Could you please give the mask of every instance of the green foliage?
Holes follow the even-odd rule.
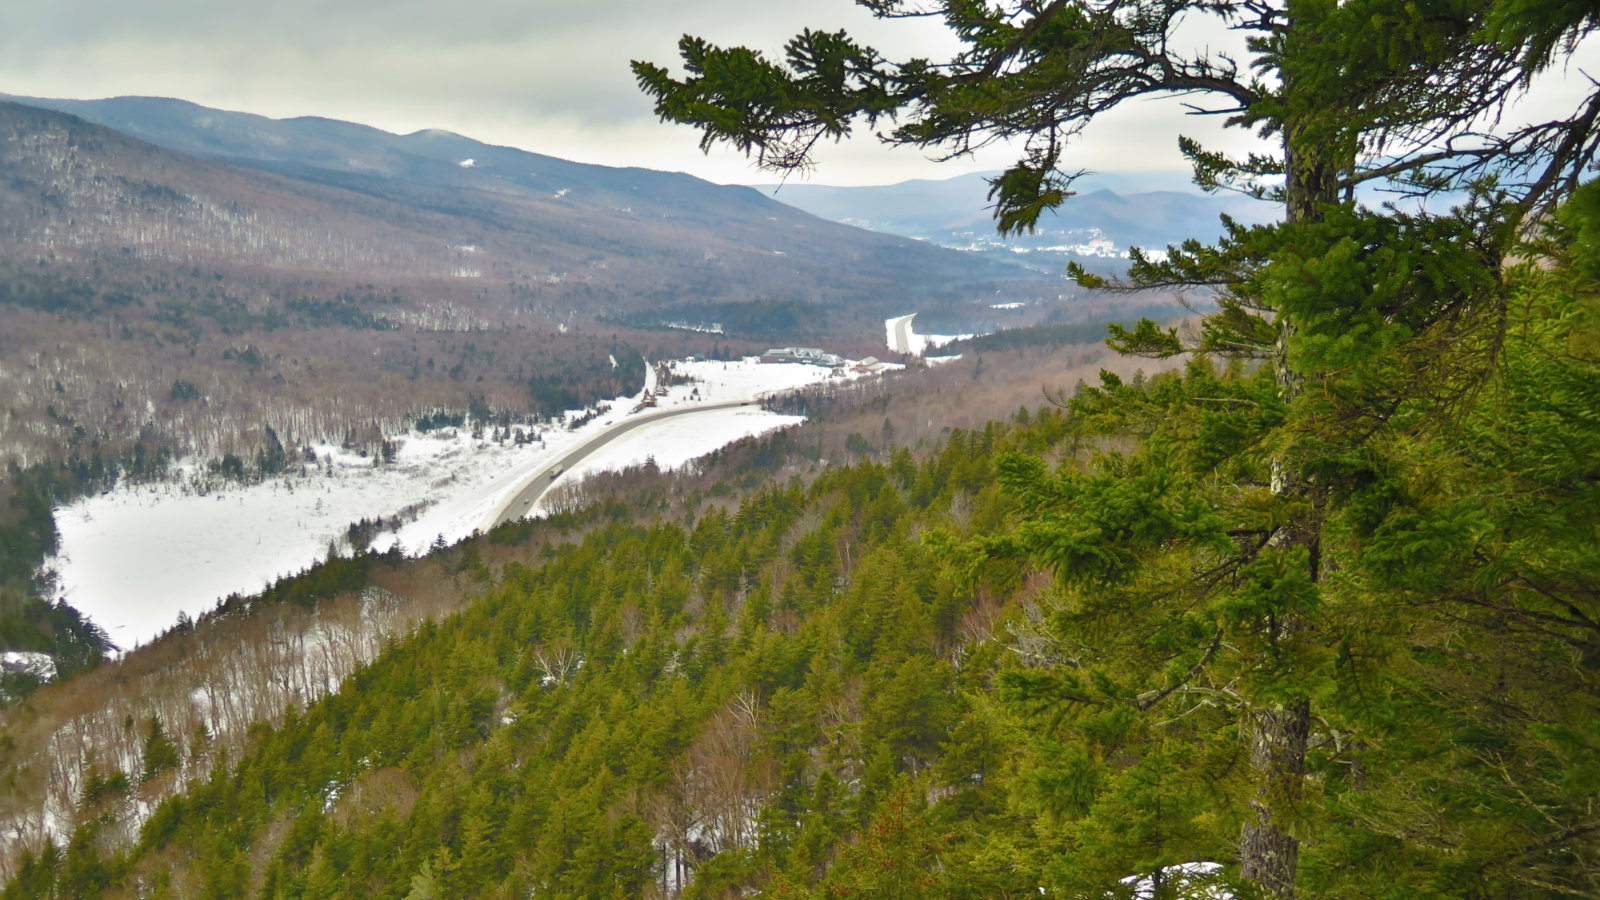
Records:
[[[1596,688],[1586,673],[1600,599],[1595,460],[1600,458],[1600,343],[1594,283],[1583,274],[1581,245],[1562,250],[1571,267],[1512,271],[1505,333],[1492,369],[1451,304],[1493,304],[1480,251],[1449,223],[1399,217],[1387,223],[1335,219],[1311,249],[1266,267],[1283,305],[1305,304],[1295,348],[1322,382],[1286,405],[1270,370],[1217,372],[1203,361],[1134,386],[1108,374],[1072,401],[1074,423],[1094,433],[1139,437],[1137,449],[1052,468],[1030,454],[1002,457],[999,472],[1023,515],[1013,532],[967,545],[980,559],[1022,554],[1056,569],[1052,614],[1031,635],[1035,663],[1001,673],[1002,694],[1036,726],[1015,797],[1052,835],[1046,874],[1066,891],[1091,892],[1130,872],[1153,873],[1191,859],[1232,860],[1231,838],[1256,820],[1256,804],[1276,802],[1301,837],[1298,890],[1329,896],[1580,896],[1600,879],[1592,853]],[[1317,710],[1294,793],[1265,793],[1242,735],[1261,727],[1258,710],[1300,706]],[[1272,489],[1288,458],[1318,490],[1297,495]],[[1450,348],[1415,336],[1453,319]],[[1314,510],[1316,541],[1285,542]],[[1383,236],[1351,241],[1365,227]]]
[[[52,506],[113,483],[120,473],[145,476],[166,466],[165,454],[151,454],[142,442],[123,460],[106,460],[96,447],[87,458],[77,454],[62,462],[43,463],[25,468],[11,464],[0,490],[9,490],[4,509],[0,509],[0,648],[49,653],[53,657],[56,677],[61,680],[99,663],[112,646],[105,633],[66,603],[44,599],[49,585],[41,583],[39,573],[43,560],[58,549]],[[24,697],[39,685],[31,676],[6,672],[0,679],[0,706]]]
[[[464,414],[441,411],[437,411],[419,416],[413,426],[418,430],[423,433],[442,428],[460,428],[465,424],[466,418]]]
[[[1600,280],[1600,182],[1590,182],[1577,189],[1567,203],[1559,210],[1554,225],[1558,236],[1564,239],[1548,250],[1563,253],[1570,270],[1586,288],[1592,289],[1593,283]]]
[[[638,393],[642,389],[645,372],[644,359],[637,349],[627,345],[617,345],[600,352],[564,362],[560,369],[540,373],[528,378],[531,411],[538,415],[553,416],[572,409],[583,409],[601,400]]]
[[[1019,160],[991,181],[990,201],[1002,235],[1033,229],[1040,215],[1067,200],[1076,172],[1063,165],[1068,141],[1097,118],[1130,101],[1156,95],[1192,97],[1196,111],[1227,115],[1226,124],[1281,138],[1279,154],[1233,159],[1186,140],[1182,146],[1204,188],[1230,187],[1285,200],[1291,220],[1316,220],[1317,208],[1364,181],[1389,180],[1427,192],[1492,176],[1531,207],[1547,201],[1559,180],[1577,178],[1592,150],[1592,113],[1541,124],[1502,141],[1470,139],[1538,72],[1555,65],[1599,22],[1583,4],[1557,0],[1294,2],[1089,2],[975,4],[953,0],[921,5],[892,0],[863,2],[879,18],[939,15],[962,46],[948,59],[890,60],[841,32],[807,31],[789,41],[779,63],[745,47],[720,48],[692,35],[680,40],[683,79],[650,62],[634,61],[634,75],[662,118],[698,128],[703,150],[724,142],[776,171],[811,167],[815,145],[893,120],[879,139],[955,156],[992,141],[1010,139],[1021,145]],[[1247,54],[1184,50],[1203,20],[1245,34]]]
[[[83,801],[85,805],[93,806],[110,797],[128,795],[132,789],[132,783],[127,774],[119,770],[113,771],[109,776],[101,773],[97,768],[92,767],[85,780],[83,791]]]
[[[207,895],[320,896],[716,896],[753,891],[789,896],[1132,896],[1134,876],[1161,896],[1222,889],[1249,896],[1236,843],[1266,801],[1290,816],[1301,843],[1296,889],[1310,896],[1565,896],[1595,887],[1600,693],[1588,677],[1600,600],[1595,534],[1600,433],[1600,312],[1591,280],[1569,266],[1513,272],[1498,367],[1444,417],[1413,395],[1364,441],[1325,442],[1321,541],[1285,542],[1313,501],[1272,490],[1282,449],[1343,432],[1325,397],[1285,401],[1270,367],[1196,359],[1180,370],[1083,388],[1070,404],[952,435],[920,460],[905,451],[824,472],[811,484],[762,482],[734,508],[708,507],[688,526],[592,518],[580,543],[522,549],[510,531],[496,549],[516,556],[458,616],[421,625],[328,698],[257,733],[248,752],[153,811],[136,846],[118,854],[90,831],[23,858],[6,896],[103,896],[136,880]],[[1315,708],[1297,796],[1263,794],[1249,741],[1261,708]],[[390,560],[342,558],[272,589],[277,602],[351,589]],[[172,768],[179,750],[152,719],[145,739],[144,778]],[[129,790],[126,776],[91,774],[84,801],[102,803]],[[1362,369],[1408,345],[1328,347]],[[1409,328],[1404,315],[1379,314],[1372,328]],[[1338,566],[1313,579],[1312,552]],[[1056,573],[1042,590],[1028,559]],[[1185,863],[1221,863],[1203,877]]]
[[[359,304],[363,301],[370,303],[375,300],[382,301],[370,295],[360,300],[350,295],[342,295],[332,300],[308,297],[290,301],[285,305],[288,312],[299,320],[298,324],[307,328],[339,327],[383,331],[398,330],[401,326],[390,318],[365,311]]]
[[[912,786],[902,782],[854,842],[845,849],[824,883],[824,896],[840,898],[886,898],[890,900],[908,900],[949,896],[947,883],[957,879],[939,865],[941,852],[952,836],[938,834],[927,820],[927,810],[917,808]]]
[[[394,565],[399,559],[399,552],[391,550],[390,554],[357,553],[350,557],[330,556],[294,576],[279,578],[259,595],[259,600],[269,604],[294,603],[307,608],[315,607],[319,601],[341,594],[360,590],[368,584],[374,570],[386,565]],[[230,598],[221,605],[226,610],[240,604],[239,598]]]
[[[81,283],[53,276],[18,274],[0,281],[0,304],[13,305],[61,315],[82,315],[91,311],[97,299],[96,291]]]
[[[159,717],[151,717],[142,751],[142,768],[141,781],[149,781],[162,773],[177,766],[181,760],[181,751],[166,734]]]
[[[1106,340],[1108,345],[1122,353],[1161,359],[1179,355],[1185,352],[1174,327],[1163,331],[1150,319],[1141,319],[1132,331],[1115,322],[1108,326],[1110,335]]]
[[[970,350],[976,352],[1011,350],[1029,347],[1052,347],[1099,343],[1104,340],[1108,327],[1114,323],[1100,322],[1086,322],[1060,325],[1045,325],[1023,328],[1007,329],[945,345],[943,352],[954,354]],[[1151,311],[1150,315],[1171,314],[1172,308]],[[1124,327],[1135,320],[1129,319],[1118,325]],[[1129,310],[1134,315],[1138,315],[1140,310]]]
[[[1344,593],[1346,548],[1333,540],[1352,495],[1393,490],[1393,471],[1373,459],[1395,440],[1433,438],[1440,423],[1464,416],[1492,371],[1506,323],[1502,261],[1507,249],[1593,165],[1600,89],[1565,117],[1495,136],[1496,118],[1536,75],[1568,55],[1600,22],[1582,3],[1457,0],[974,3],[863,0],[877,17],[940,15],[962,47],[951,59],[890,61],[843,36],[806,33],[789,44],[787,65],[687,36],[681,43],[687,77],[638,61],[633,71],[661,117],[700,128],[703,149],[723,140],[772,169],[806,168],[814,144],[892,115],[897,126],[881,139],[959,155],[994,140],[1017,140],[1022,158],[990,183],[999,232],[1018,234],[1071,195],[1063,145],[1097,118],[1132,100],[1153,95],[1196,97],[1191,108],[1280,141],[1276,154],[1237,159],[1182,141],[1202,188],[1230,187],[1283,202],[1283,223],[1246,229],[1233,222],[1216,248],[1188,241],[1160,262],[1137,255],[1124,282],[1073,269],[1069,273],[1088,288],[1207,288],[1221,293],[1220,309],[1191,344],[1148,320],[1110,329],[1113,348],[1159,359],[1191,352],[1271,363],[1271,393],[1241,390],[1193,367],[1182,381],[1124,385],[1112,377],[1075,407],[1106,439],[1139,438],[1138,448],[1051,470],[1035,456],[1007,457],[999,474],[1027,512],[1013,532],[972,541],[962,565],[972,575],[988,560],[1026,556],[1054,568],[1062,597],[1049,635],[1064,647],[1054,671],[1010,678],[1019,695],[1046,699],[1057,721],[1078,713],[1076,741],[1091,738],[1117,708],[1211,725],[1190,743],[1220,751],[1249,734],[1253,795],[1233,794],[1229,808],[1251,810],[1238,826],[1240,874],[1274,896],[1295,897],[1303,823],[1317,786],[1306,779],[1313,718],[1344,739],[1367,723],[1340,720],[1341,659],[1391,658],[1364,639],[1405,630],[1400,618]],[[1465,505],[1443,519],[1416,516],[1374,542],[1397,553],[1396,567],[1436,586],[1450,562],[1436,550],[1492,528]],[[1468,204],[1445,215],[1363,210],[1352,201],[1357,186],[1385,182],[1425,197],[1451,187],[1468,191]],[[1246,55],[1189,50],[1206,18],[1245,36]],[[1125,839],[1112,842],[1123,870],[1163,866]],[[1562,224],[1583,242],[1589,197],[1580,197]],[[1174,747],[1152,737],[1138,760],[1174,759]],[[1355,632],[1364,613],[1385,623],[1363,635]],[[1194,440],[1199,428],[1224,442],[1216,449]],[[1086,824],[1068,842],[1088,840]]]
[[[259,726],[247,753],[154,809],[135,847],[120,855],[93,841],[80,845],[81,864],[33,861],[25,896],[48,896],[72,878],[82,897],[104,896],[116,885],[165,881],[192,894],[290,896],[638,896],[665,882],[698,897],[786,882],[801,892],[878,889],[878,859],[900,860],[905,890],[934,877],[948,896],[974,896],[949,875],[984,852],[982,884],[1025,885],[1038,876],[994,856],[1007,819],[999,780],[1010,738],[977,699],[1001,654],[984,650],[962,624],[981,604],[941,573],[917,535],[923,527],[950,526],[953,505],[976,527],[989,527],[1008,509],[989,473],[998,454],[1024,448],[1042,452],[1068,436],[1061,412],[1047,409],[1018,424],[960,433],[924,463],[902,454],[891,467],[870,461],[825,473],[814,483],[764,484],[733,510],[709,508],[692,527],[597,522],[580,543],[519,551],[478,598],[450,620],[423,624],[331,695],[275,728]],[[343,590],[389,562],[365,556],[334,560],[271,589],[269,603]],[[145,729],[144,778],[171,770],[180,751],[156,720]],[[101,799],[117,791],[102,778],[92,782]]]

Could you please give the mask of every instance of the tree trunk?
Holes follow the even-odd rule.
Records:
[[[1255,710],[1250,760],[1257,777],[1257,792],[1250,805],[1256,816],[1242,827],[1239,844],[1242,877],[1258,882],[1269,896],[1294,898],[1300,842],[1289,830],[1302,793],[1311,714],[1309,700],[1302,698],[1283,705]],[[1338,180],[1347,163],[1298,123],[1288,122],[1284,126],[1285,218],[1288,223],[1312,223],[1323,221],[1323,205],[1338,202]],[[1292,316],[1279,312],[1275,358],[1276,380],[1281,399],[1289,405],[1300,395],[1307,375],[1291,365],[1288,355],[1298,330]],[[1321,518],[1319,510],[1284,528],[1274,545],[1307,547],[1311,581],[1317,581]],[[1278,458],[1272,464],[1272,491],[1281,496],[1305,496],[1313,490],[1293,459]],[[1286,611],[1273,628],[1281,640],[1305,625],[1296,611]],[[1292,89],[1290,72],[1285,72],[1284,93]],[[1295,3],[1289,2],[1289,22],[1295,21]]]
[[[1257,882],[1272,896],[1288,898],[1294,897],[1299,848],[1299,842],[1289,831],[1286,813],[1295,807],[1302,793],[1310,718],[1309,702],[1303,698],[1285,708],[1263,710],[1256,715],[1251,750],[1251,764],[1258,774],[1258,795],[1250,802],[1257,818],[1243,827],[1239,846],[1242,876]]]

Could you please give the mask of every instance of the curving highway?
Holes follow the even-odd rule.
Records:
[[[916,314],[911,314],[888,320],[889,337],[888,342],[891,350],[903,354],[912,354],[912,346],[910,329],[911,323]]]
[[[507,502],[494,511],[486,521],[482,530],[487,531],[501,524],[522,518],[529,514],[537,502],[561,474],[580,464],[588,457],[613,440],[644,425],[675,417],[725,409],[757,405],[755,400],[720,402],[642,414],[623,419],[556,459],[533,470]]]

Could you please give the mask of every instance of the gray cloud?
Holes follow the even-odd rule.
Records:
[[[723,181],[770,181],[730,151],[702,157],[692,130],[657,123],[627,68],[631,58],[673,63],[679,36],[685,32],[777,52],[786,38],[804,27],[843,27],[889,54],[943,56],[953,44],[938,22],[876,22],[848,0],[801,4],[752,0],[614,0],[610,3],[498,0],[445,4],[432,0],[52,0],[46,3],[13,2],[0,9],[0,92],[82,98],[134,94],[174,96],[209,105],[279,116],[314,114],[363,122],[399,132],[438,126],[486,140],[588,161],[679,169]],[[1174,145],[1180,131],[1235,152],[1251,146],[1249,135],[1223,134],[1213,121],[1182,117],[1175,103],[1135,104],[1095,127],[1077,147],[1072,164],[1105,170],[1176,169],[1182,166]],[[873,183],[915,177],[943,177],[1007,164],[1015,153],[1005,148],[939,167],[914,151],[881,149],[868,137],[824,151],[816,181],[835,183]]]
[[[9,3],[0,13],[0,92],[79,98],[134,94],[175,96],[209,105],[279,116],[313,114],[360,121],[396,131],[439,126],[488,140],[609,163],[683,168],[723,180],[767,180],[737,157],[701,157],[693,132],[657,123],[627,66],[634,57],[672,63],[680,35],[686,32],[775,51],[801,27],[844,24],[896,49],[935,52],[945,37],[937,26],[884,27],[844,0],[816,7],[723,0],[657,3],[628,0],[606,4],[518,0],[491,0],[447,5],[431,0],[276,0],[246,3],[235,0],[55,0],[46,4]],[[843,168],[829,175],[849,181],[893,176],[906,165],[869,146],[835,154]]]

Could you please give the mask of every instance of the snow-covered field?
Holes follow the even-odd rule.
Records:
[[[514,493],[528,471],[544,465],[635,412],[642,396],[613,400],[609,410],[576,430],[554,427],[532,431],[536,441],[521,445],[473,438],[466,428],[398,436],[394,462],[379,466],[371,459],[332,445],[315,448],[319,460],[302,472],[251,485],[215,484],[192,468],[177,482],[123,487],[55,510],[62,551],[48,564],[56,573],[59,594],[103,628],[124,649],[147,642],[173,624],[180,612],[196,617],[232,593],[249,594],[326,556],[331,542],[346,550],[345,536],[351,522],[399,515],[410,520],[396,531],[378,535],[371,544],[379,552],[397,544],[407,554],[420,554],[439,537],[450,543],[467,536]],[[644,426],[606,445],[562,480],[581,478],[587,472],[641,463],[652,455],[661,468],[673,468],[740,438],[800,422],[752,407],[710,411]],[[661,409],[755,399],[763,394],[791,390],[830,377],[829,370],[805,365],[761,365],[752,358],[736,362],[676,362],[671,367],[697,381],[672,387],[658,402]]]

